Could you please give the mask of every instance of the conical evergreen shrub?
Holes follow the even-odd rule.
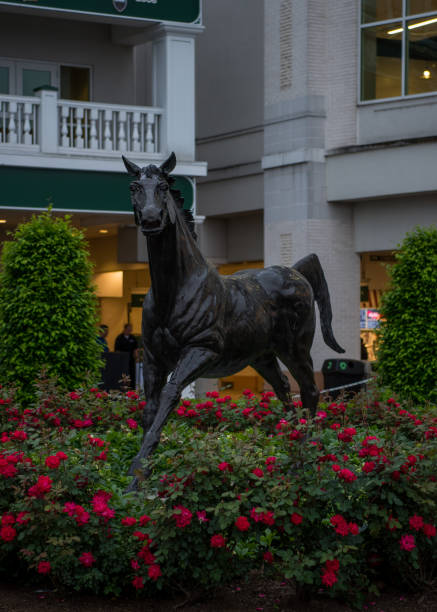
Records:
[[[379,334],[378,371],[382,383],[398,393],[404,398],[409,398],[416,402],[437,402],[437,228],[419,228],[407,235],[396,255],[396,263],[389,269],[391,277],[391,287],[383,297],[381,311],[383,318]]]
[[[44,369],[47,376],[57,378],[62,388],[71,389],[81,385],[88,376],[97,376],[100,364],[100,349],[96,341],[96,299],[92,284],[92,266],[88,259],[88,253],[84,235],[71,225],[69,217],[62,218],[54,216],[49,210],[18,226],[10,241],[5,243],[2,251],[0,277],[0,382],[16,385],[20,398],[29,400],[34,394],[36,377]]]

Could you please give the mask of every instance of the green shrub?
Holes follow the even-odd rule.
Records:
[[[83,382],[87,374],[96,375],[100,364],[100,350],[96,341],[96,299],[91,283],[92,268],[90,264],[83,234],[71,225],[69,218],[57,218],[49,211],[32,218],[30,222],[18,226],[11,241],[4,243],[0,276],[0,376],[3,383],[13,381],[19,385],[20,398],[33,396],[34,382],[39,372],[44,369],[49,376],[56,377],[63,388],[74,388]]]
[[[437,401],[437,260],[437,228],[418,228],[413,232],[408,234],[396,256],[397,261],[391,268],[391,287],[383,297],[381,310],[383,318],[379,334],[378,369],[382,384],[386,385],[405,398],[409,398],[416,402]]]

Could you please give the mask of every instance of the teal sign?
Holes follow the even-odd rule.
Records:
[[[84,171],[70,170],[14,167],[0,166],[0,207],[12,208],[45,209],[51,202],[55,210],[75,211],[133,213],[129,194],[129,185],[131,178],[125,173]],[[180,191],[184,199],[184,208],[192,209],[194,201],[194,189],[193,182],[186,176],[175,176],[174,188]]]
[[[7,1],[0,1],[0,5],[16,5],[39,9],[49,9],[61,12],[108,16],[150,21],[169,21],[185,23],[201,23],[201,0],[9,0]]]

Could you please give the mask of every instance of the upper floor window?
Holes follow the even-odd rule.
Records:
[[[388,98],[437,92],[437,0],[361,0],[361,93],[360,97],[362,101]]]
[[[60,98],[84,101],[90,101],[90,83],[91,73],[89,67],[65,65],[35,61],[16,60],[0,58],[0,94],[5,94],[29,96],[34,96],[34,89],[46,85],[58,87]]]

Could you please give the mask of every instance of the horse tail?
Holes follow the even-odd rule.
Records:
[[[313,290],[315,299],[318,305],[320,316],[321,329],[324,341],[330,348],[339,353],[344,353],[345,351],[337,342],[334,336],[332,328],[332,311],[330,297],[328,287],[325,276],[318,257],[316,254],[310,254],[293,265],[293,268],[303,275],[310,284]]]

